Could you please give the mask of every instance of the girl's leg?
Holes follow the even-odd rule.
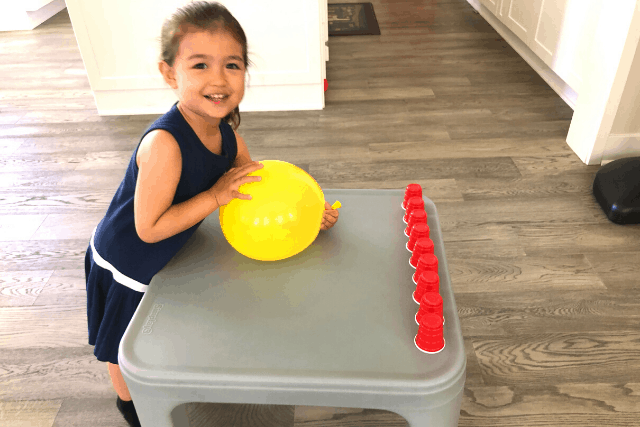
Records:
[[[129,392],[118,365],[107,362],[109,372],[113,386],[120,399],[124,401],[131,401],[132,399]]]
[[[116,403],[118,409],[131,427],[141,427],[133,402],[128,389],[125,383],[118,365],[107,362],[109,373],[115,390],[118,396],[118,399]]]

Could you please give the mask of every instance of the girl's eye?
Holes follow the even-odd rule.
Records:
[[[204,69],[206,68],[206,64],[202,63],[199,63],[195,65],[194,68],[199,69]]]
[[[237,64],[233,63],[229,63],[228,65],[227,63],[227,67],[233,69],[238,69],[239,71],[240,67]]]

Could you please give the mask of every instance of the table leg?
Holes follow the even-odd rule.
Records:
[[[432,407],[427,404],[422,407],[418,406],[414,407],[408,406],[404,406],[400,408],[383,408],[402,416],[407,422],[408,427],[454,427],[458,426],[461,405],[464,389],[462,388],[454,398],[450,401],[437,407]]]
[[[132,396],[136,407],[136,411],[142,427],[189,427],[189,421],[186,412],[186,405],[181,401],[174,401],[155,398],[148,398]]]

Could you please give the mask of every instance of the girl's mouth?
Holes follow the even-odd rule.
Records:
[[[205,99],[206,98],[216,104],[220,104],[219,103],[225,100],[229,97],[229,95],[217,94],[213,95],[205,95]]]

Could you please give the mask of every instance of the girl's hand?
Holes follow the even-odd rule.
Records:
[[[261,181],[262,177],[258,176],[247,176],[247,174],[259,170],[265,166],[257,161],[256,161],[234,168],[232,168],[219,178],[217,182],[208,190],[215,198],[220,206],[226,205],[235,198],[246,200],[252,200],[249,194],[240,193],[237,188],[246,183]]]
[[[324,212],[321,226],[320,230],[327,230],[334,226],[338,219],[339,213],[337,209],[332,209],[330,204],[325,201],[325,208]]]

